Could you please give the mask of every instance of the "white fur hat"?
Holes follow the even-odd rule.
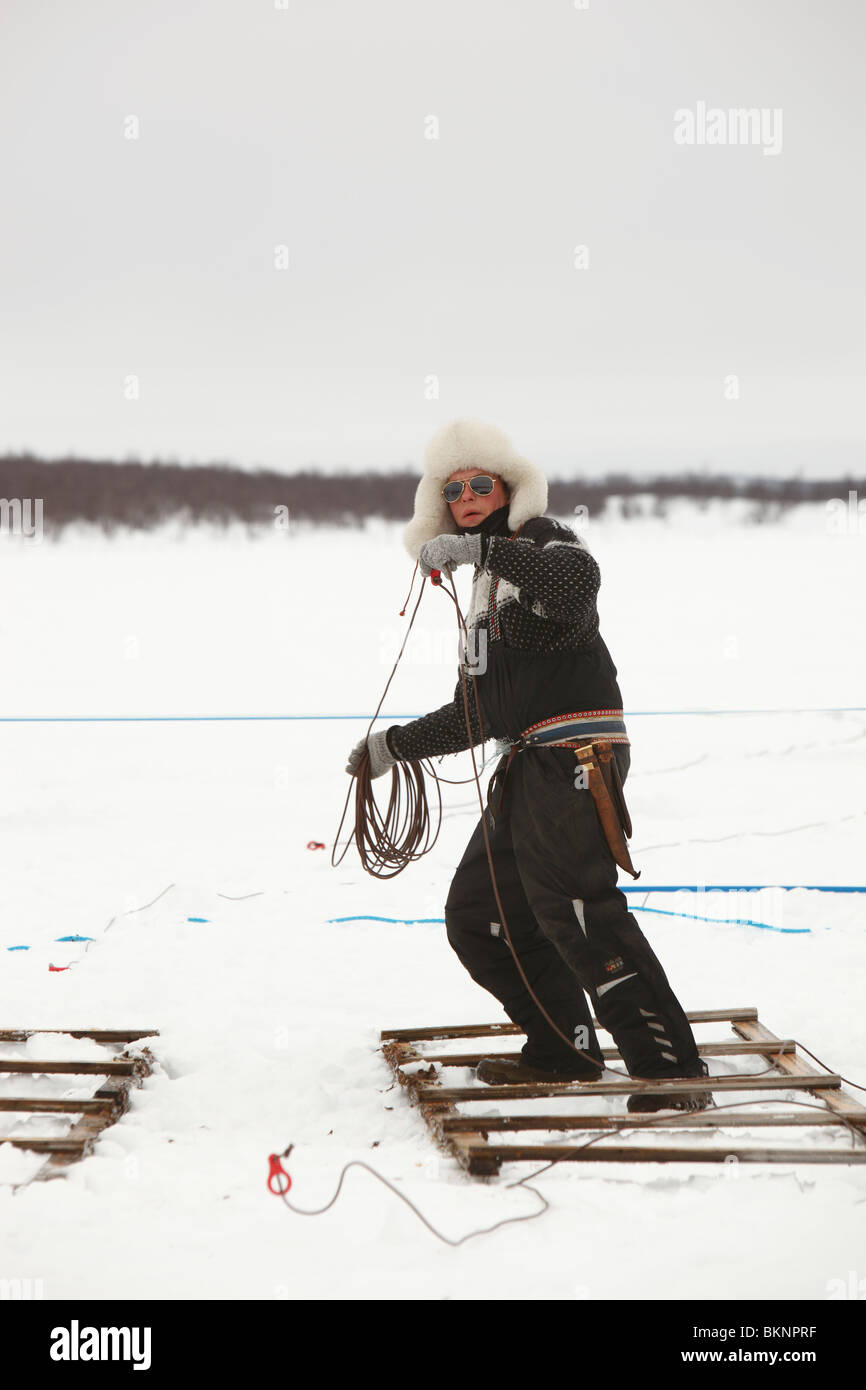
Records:
[[[436,535],[459,532],[453,515],[441,492],[443,486],[453,472],[473,467],[496,474],[509,488],[508,528],[513,531],[529,518],[545,514],[548,498],[548,484],[542,469],[516,453],[509,439],[496,427],[475,419],[459,419],[440,429],[430,441],[425,452],[423,474],[416,491],[413,518],[403,533],[404,545],[413,559],[418,559],[422,546]]]

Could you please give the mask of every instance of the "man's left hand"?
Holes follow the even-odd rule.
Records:
[[[472,535],[442,534],[427,542],[422,546],[419,556],[419,564],[423,575],[427,578],[433,569],[450,572],[461,564],[481,564],[481,534],[477,533]]]

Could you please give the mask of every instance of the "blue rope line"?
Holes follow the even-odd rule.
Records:
[[[405,924],[422,923],[435,923],[444,924],[445,918],[425,918],[405,919],[368,915],[357,915],[351,916],[327,919],[328,923],[336,923],[360,920],[370,920],[384,922]]]
[[[631,885],[619,889],[625,893],[667,893],[687,891],[692,892],[754,892],[775,889],[786,891],[792,891],[800,889],[808,891],[845,893],[866,893],[866,886],[795,885],[675,885],[644,887]]]
[[[759,892],[774,888],[784,891],[802,890],[807,891],[848,893],[866,893],[866,886],[783,885],[665,885],[640,887],[631,885],[619,889],[625,894],[671,893],[680,891],[695,892]],[[359,915],[326,919],[332,923],[359,920],[371,920],[395,923],[444,923],[444,918],[403,919],[368,915]],[[740,919],[699,918],[708,921],[736,921]],[[660,909],[642,908],[638,910],[661,912]],[[691,915],[671,912],[666,915]],[[751,923],[762,927],[767,924]],[[807,929],[784,929],[798,931]]]
[[[89,942],[95,939],[91,937],[82,935],[68,935],[58,938],[54,938],[55,942],[81,942],[85,941]],[[30,945],[16,945],[5,948],[9,951],[26,950],[30,949]]]
[[[720,919],[689,913],[680,912],[643,906],[638,910],[642,913],[652,913],[662,915],[666,915],[719,924],[746,925],[777,932],[800,934],[801,933],[812,933],[810,928],[788,928],[776,927],[769,924],[748,919]]]
[[[784,928],[751,919],[720,919],[697,914],[642,906],[638,911],[726,925],[745,925],[786,934],[811,934],[811,928]],[[367,920],[399,924],[435,923],[444,924],[445,918],[394,918],[365,914],[327,919],[330,924],[362,920]],[[633,886],[619,890],[624,892],[639,893],[684,891],[698,892],[703,890],[696,886],[661,886],[642,888]],[[820,887],[805,885],[773,885],[787,891],[800,887],[814,891],[845,892],[866,892],[864,887]],[[770,885],[750,885],[741,887],[716,885],[707,887],[706,891],[761,891]]]
[[[686,918],[721,924],[748,925],[773,931],[796,933],[811,932],[810,928],[779,928],[766,923],[754,921],[750,919],[720,919],[669,910],[641,907],[639,911]],[[444,924],[445,918],[407,919],[392,918],[367,915],[353,916],[327,919],[329,923],[337,923],[361,920],[368,920],[400,924],[431,923]]]
[[[368,714],[281,714],[217,715],[71,716],[67,715],[47,716],[0,716],[0,723],[85,722],[235,722],[317,720],[360,720],[369,723],[372,717]],[[784,714],[823,713],[866,713],[866,707],[804,707],[802,708],[646,710],[627,711],[625,718],[646,717]],[[401,714],[378,714],[379,720],[412,719],[420,717],[417,713]]]

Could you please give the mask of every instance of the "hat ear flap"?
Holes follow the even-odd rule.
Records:
[[[413,519],[405,529],[403,537],[404,546],[413,559],[417,560],[424,543],[439,534],[457,533],[457,527],[452,513],[441,492],[442,484],[434,477],[426,473],[420,480],[416,490]]]

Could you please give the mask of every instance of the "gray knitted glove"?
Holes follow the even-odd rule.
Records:
[[[419,556],[419,563],[422,573],[426,577],[430,575],[432,569],[452,571],[455,567],[464,564],[481,565],[481,533],[476,533],[471,535],[442,534],[427,542],[422,546]]]
[[[383,774],[398,760],[389,750],[386,739],[387,730],[380,730],[370,735],[368,739],[361,739],[355,746],[350,754],[345,770],[352,776],[356,775],[365,750],[369,751],[371,776],[374,779]]]

